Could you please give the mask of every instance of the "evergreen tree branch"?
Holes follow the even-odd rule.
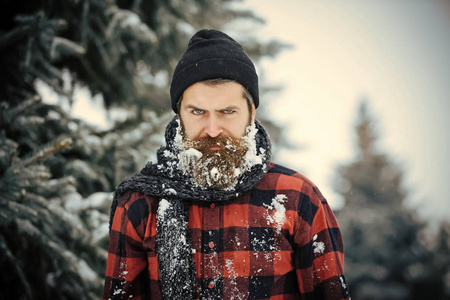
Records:
[[[85,50],[87,47],[88,36],[89,30],[89,25],[88,20],[90,9],[90,2],[88,1],[84,1],[83,6],[81,18],[80,26],[80,44]]]
[[[12,108],[2,111],[2,113],[0,123],[4,128],[14,122],[15,119],[20,115],[21,115],[27,110],[31,107],[41,102],[42,101],[41,97],[36,95],[32,98],[24,101],[18,105]]]
[[[13,29],[12,31],[8,32],[7,33],[0,36],[0,53],[4,50],[8,48],[14,47],[16,44],[21,42],[26,38],[30,31],[30,26],[26,25]]]
[[[34,37],[30,36],[29,35],[27,42],[25,57],[24,64],[27,68],[31,65],[32,55],[33,51]]]
[[[50,155],[59,150],[64,148],[68,149],[72,143],[72,139],[67,137],[65,137],[61,139],[53,142],[45,146],[30,157],[29,158],[24,160],[23,165],[23,166],[28,167],[34,164],[38,161]]]
[[[50,52],[51,61],[58,61],[65,57],[66,56],[80,56],[85,54],[86,52],[84,48],[76,43],[73,42],[67,39],[60,37],[54,37],[53,40],[51,47]]]

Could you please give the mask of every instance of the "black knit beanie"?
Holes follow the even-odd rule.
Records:
[[[197,82],[209,79],[218,79],[218,78],[234,80],[246,88],[253,98],[256,109],[259,103],[258,77],[253,63],[244,51],[243,47],[233,39],[224,33],[216,30],[210,30],[204,29],[197,32],[189,41],[188,47],[175,69],[172,80],[170,89],[172,109],[177,114],[177,103],[185,90],[192,85]]]

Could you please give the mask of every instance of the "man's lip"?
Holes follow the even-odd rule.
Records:
[[[222,148],[218,145],[214,145],[210,147],[210,150],[219,150]]]

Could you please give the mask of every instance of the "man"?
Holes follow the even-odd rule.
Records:
[[[255,109],[259,106],[258,81],[254,66],[240,45],[226,34],[213,30],[201,30],[192,37],[186,51],[175,69],[171,85],[172,107],[176,115],[166,128],[166,146],[158,150],[158,163],[148,165],[139,173],[121,183],[115,193],[111,213],[111,233],[104,293],[104,299],[319,299],[340,300],[349,298],[343,272],[343,247],[338,224],[326,201],[314,184],[299,173],[270,162],[271,154],[269,138],[261,124],[255,119]]]

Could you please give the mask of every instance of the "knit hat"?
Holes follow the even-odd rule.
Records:
[[[188,47],[175,69],[172,80],[170,89],[172,109],[177,114],[177,103],[185,90],[192,85],[197,82],[209,79],[218,79],[218,78],[234,80],[242,85],[252,95],[256,109],[259,104],[258,77],[254,65],[250,59],[246,54],[242,46],[229,36],[220,31],[203,29],[197,32],[189,41]]]

